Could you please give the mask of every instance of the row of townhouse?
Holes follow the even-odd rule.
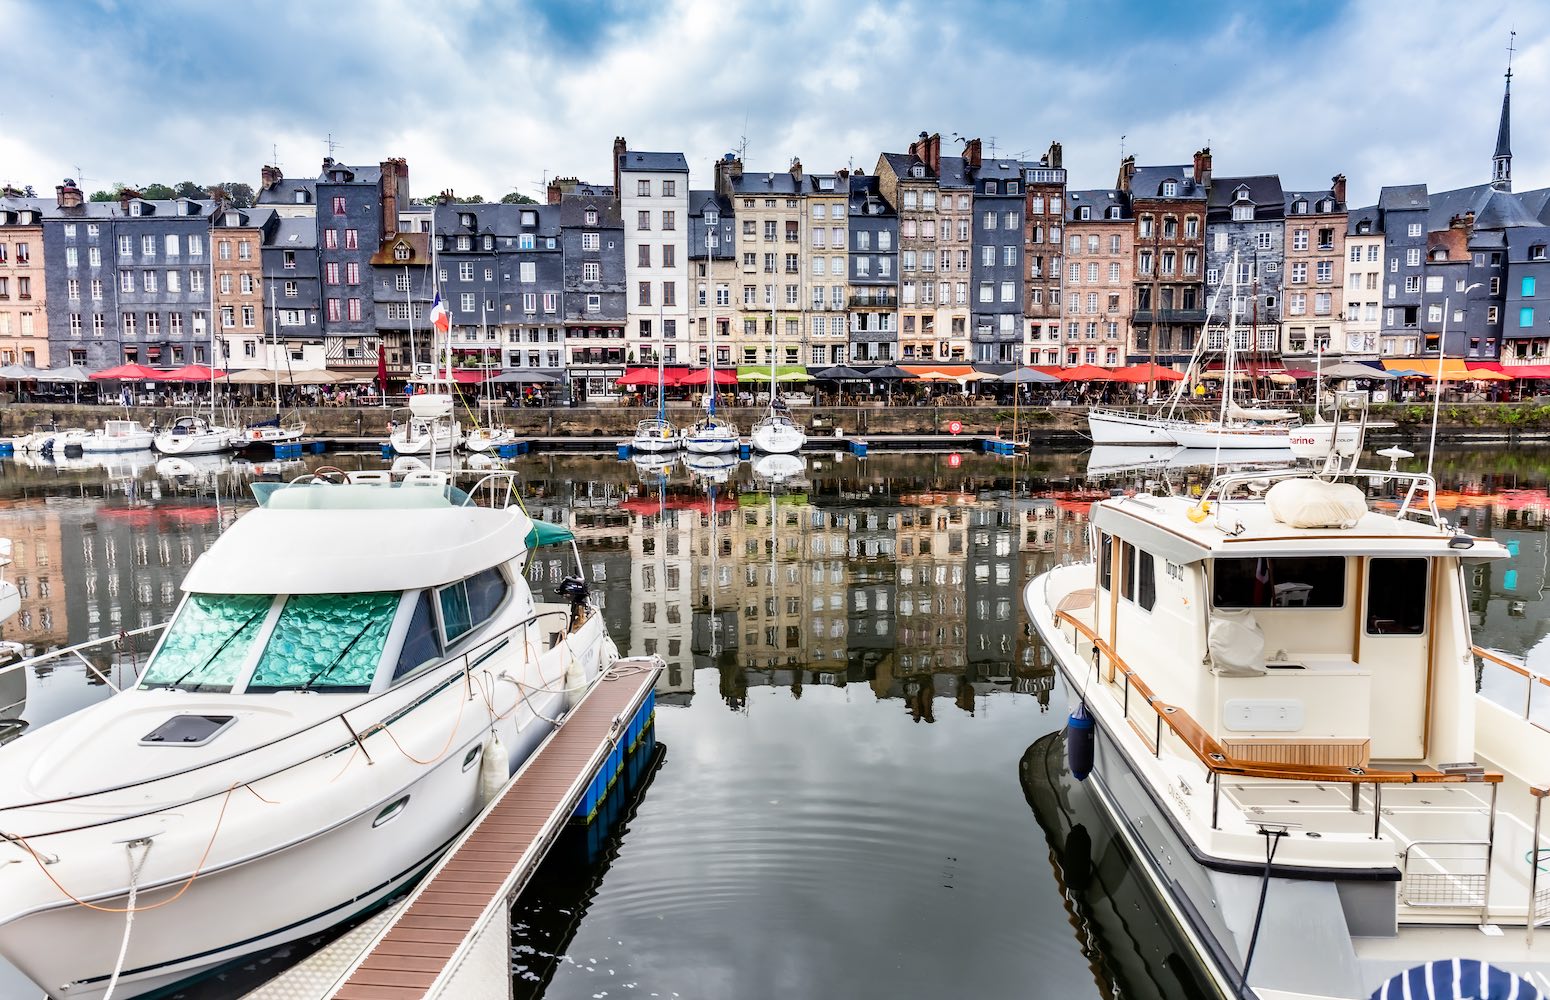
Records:
[[[226,367],[319,368],[404,377],[433,362],[427,316],[438,293],[452,312],[451,359],[458,368],[531,369],[563,379],[577,399],[612,395],[614,381],[630,364],[827,366],[836,364],[1117,365],[1151,359],[1178,367],[1198,349],[1221,351],[1233,329],[1238,350],[1260,359],[1452,356],[1531,364],[1550,355],[1550,319],[1537,294],[1550,236],[1550,189],[1512,193],[1508,90],[1488,184],[1437,193],[1422,185],[1385,186],[1373,207],[1349,208],[1343,174],[1317,189],[1286,189],[1276,174],[1215,176],[1209,148],[1182,164],[1147,165],[1125,156],[1111,188],[1070,187],[1059,142],[1036,161],[986,156],[977,138],[943,156],[940,134],[922,132],[904,151],[880,153],[874,169],[811,173],[795,158],[785,170],[753,172],[731,153],[712,163],[707,187],[692,188],[686,156],[613,144],[611,185],[563,177],[548,187],[545,204],[468,204],[446,191],[427,205],[412,202],[405,159],[358,167],[326,159],[317,177],[295,180],[265,165],[255,207],[238,210],[212,200],[148,201],[127,190],[114,202],[91,202],[68,180],[47,200],[0,192],[0,362],[35,365],[211,362]]]

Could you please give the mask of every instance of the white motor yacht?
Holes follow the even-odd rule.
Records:
[[[267,445],[288,444],[301,441],[306,436],[306,423],[298,419],[283,422],[278,416],[272,420],[249,425],[233,434],[234,445],[239,448]]]
[[[450,486],[446,474],[426,470],[396,480],[386,471],[350,473],[323,469],[288,484],[254,484],[261,506],[238,519],[188,571],[183,601],[134,687],[0,749],[0,954],[54,998],[100,998],[117,979],[117,998],[157,991],[242,956],[301,938],[372,909],[415,881],[475,817],[483,804],[481,785],[510,776],[617,653],[579,575],[561,583],[566,603],[538,603],[523,570],[535,544],[570,544],[569,532],[535,524],[519,506],[479,506],[472,496],[511,496],[510,474],[494,473],[466,494]]]
[[[235,432],[230,428],[216,425],[201,415],[186,415],[176,418],[171,426],[155,435],[153,443],[156,450],[162,454],[179,456],[209,454],[232,450]]]
[[[474,453],[481,453],[497,449],[503,445],[515,442],[517,438],[515,431],[499,426],[478,427],[467,433],[462,443],[465,449]]]
[[[154,435],[137,421],[125,420],[106,420],[103,427],[83,439],[81,445],[83,452],[88,454],[124,452],[150,450],[153,446]]]
[[[1213,995],[1252,998],[1367,998],[1396,972],[1439,958],[1472,955],[1542,983],[1550,972],[1550,937],[1533,931],[1550,913],[1540,806],[1550,794],[1550,732],[1530,720],[1534,690],[1550,682],[1510,657],[1472,646],[1468,575],[1508,552],[1500,543],[1458,532],[1440,516],[1431,476],[1388,469],[1359,468],[1361,421],[1345,409],[1323,433],[1324,461],[1315,469],[1236,471],[1219,478],[1199,497],[1141,495],[1105,499],[1091,508],[1091,560],[1045,572],[1028,583],[1024,600],[1032,625],[1052,652],[1073,711],[1066,735],[1071,769],[1103,805],[1213,981]],[[1482,695],[1476,671],[1500,671],[1529,690],[1526,702],[1507,707]]]

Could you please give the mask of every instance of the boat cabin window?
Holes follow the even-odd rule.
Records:
[[[1369,560],[1367,570],[1367,633],[1371,635],[1422,635],[1426,631],[1428,570],[1428,559],[1418,558],[1373,558]]]
[[[289,689],[366,690],[374,680],[401,595],[397,592],[300,595],[288,596],[247,689],[251,691]]]
[[[466,579],[439,589],[438,593],[446,641],[449,646],[490,618],[504,601],[508,590],[508,584],[497,568],[490,568]]]
[[[1144,610],[1150,611],[1154,607],[1156,599],[1155,561],[1151,553],[1138,550],[1137,555],[1137,572],[1138,588],[1137,603]]]
[[[1112,587],[1112,548],[1113,540],[1111,535],[1104,533],[1099,536],[1099,548],[1097,561],[1099,569],[1099,587],[1108,592]]]
[[[441,657],[443,653],[439,639],[430,591],[422,591],[418,596],[393,674],[396,680]]]
[[[156,655],[147,666],[141,682],[144,687],[177,687],[185,690],[230,691],[254,641],[261,633],[265,617],[274,601],[270,595],[225,595],[191,594],[165,635]]]
[[[1139,549],[1130,542],[1121,541],[1119,557],[1119,597],[1136,604],[1144,610],[1149,611],[1155,606],[1156,596],[1155,561],[1151,553]],[[1113,542],[1110,536],[1103,535],[1100,542],[1102,557],[1102,586],[1108,590],[1112,577],[1111,547]]]
[[[1344,605],[1345,559],[1339,556],[1316,556],[1312,557],[1221,558],[1212,561],[1213,606],[1220,609],[1273,608],[1338,608]]]
[[[1127,601],[1134,601],[1134,583],[1135,573],[1134,568],[1136,549],[1130,542],[1121,542],[1120,555],[1120,596]]]

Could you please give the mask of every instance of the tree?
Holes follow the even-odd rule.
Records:
[[[110,202],[118,200],[118,192],[123,189],[124,185],[118,183],[113,190],[100,190],[92,193],[89,197],[90,202]]]
[[[228,181],[212,186],[211,191],[212,198],[217,189],[223,190],[230,201],[232,206],[236,208],[251,208],[255,203],[255,193],[249,184],[242,182],[234,182]]]
[[[145,186],[140,191],[141,197],[147,200],[167,200],[177,197],[176,191],[171,187],[162,183],[156,182]]]
[[[178,198],[201,199],[208,197],[206,189],[190,181],[186,180],[177,184],[174,189],[174,196]]]
[[[503,196],[500,200],[502,204],[518,204],[522,205],[537,204],[536,200],[517,191],[513,191]]]

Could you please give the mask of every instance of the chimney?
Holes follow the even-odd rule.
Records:
[[[1061,169],[1063,164],[1063,148],[1061,143],[1057,141],[1053,141],[1049,147],[1045,157],[1045,167],[1052,169]]]
[[[1204,147],[1194,154],[1193,177],[1195,182],[1208,187],[1211,181],[1212,163],[1212,155],[1209,147]]]
[[[56,200],[58,208],[79,208],[83,203],[83,193],[74,180],[66,178],[62,185],[56,186]]]
[[[616,137],[613,142],[613,183],[616,199],[622,199],[621,161],[627,150],[627,143],[625,137]]]
[[[557,205],[561,203],[563,192],[561,187],[557,181],[551,181],[548,186],[547,191],[547,203],[550,205]]]
[[[837,179],[842,183],[847,182],[850,176],[850,170],[846,167],[841,167],[836,172]]]
[[[268,165],[264,165],[261,169],[261,192],[271,190],[283,179],[283,175],[279,167]]]
[[[936,176],[940,176],[940,148],[941,138],[939,133],[932,133],[927,141],[927,154],[924,158],[931,173]]]
[[[401,208],[407,208],[410,203],[407,161],[403,158],[390,158],[380,162],[381,178],[379,183],[382,211],[382,232],[384,236],[398,233],[398,216]]]
[[[982,145],[979,137],[967,141],[963,154],[966,168],[971,171],[980,169],[982,161]]]
[[[1132,181],[1136,171],[1136,164],[1134,155],[1129,155],[1122,159],[1116,184],[1117,188],[1123,193],[1127,195],[1131,193]]]
[[[1347,179],[1344,174],[1337,174],[1332,179],[1331,192],[1337,203],[1337,208],[1346,204],[1346,195]]]
[[[322,162],[322,167],[325,172],[330,168],[334,166],[336,162],[332,156],[325,156]]]
[[[136,190],[126,187],[119,190],[119,201],[121,212],[126,215],[129,213],[129,204],[131,200],[140,198],[141,194]]]
[[[793,158],[791,162],[790,171],[791,175],[796,186],[800,189],[803,177],[803,168],[799,158]]]
[[[7,183],[2,187],[0,187],[0,196],[7,198],[19,198],[24,196],[22,191]]]

